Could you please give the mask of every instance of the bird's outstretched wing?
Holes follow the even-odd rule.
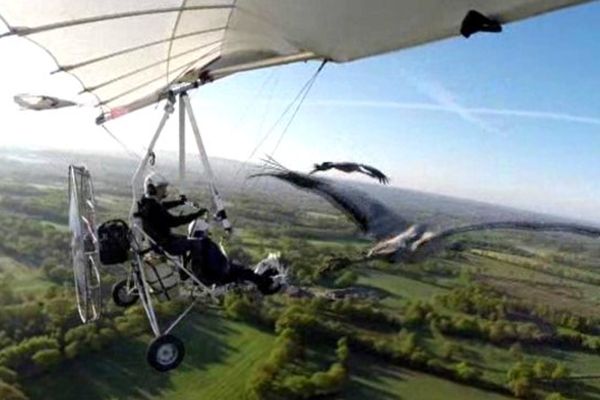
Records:
[[[438,244],[451,236],[472,231],[493,230],[519,230],[549,232],[559,232],[570,233],[595,238],[600,238],[600,228],[596,227],[577,224],[521,221],[505,221],[501,222],[493,222],[470,225],[448,229],[425,237],[413,246],[413,251],[418,251],[430,246]]]
[[[389,182],[389,178],[383,173],[379,170],[375,168],[368,165],[362,164],[360,164],[361,170],[364,174],[368,175],[376,179],[381,183],[384,184],[388,184]]]
[[[289,170],[268,160],[270,171],[251,175],[250,178],[262,177],[266,176],[276,178],[287,182],[299,188],[310,191],[321,196],[334,206],[343,212],[364,232],[379,240],[396,234],[408,228],[411,224],[381,203],[373,199],[365,193],[357,189],[313,176]]]
[[[319,164],[313,164],[313,168],[309,173],[309,175],[311,175],[317,172],[329,170],[329,169],[333,168],[334,163],[330,162],[323,162]]]
[[[18,94],[13,97],[13,100],[20,106],[24,109],[33,110],[43,110],[56,109],[65,107],[69,107],[78,105],[77,103],[67,100],[60,99],[55,97],[42,95]]]
[[[320,164],[314,164],[314,169],[308,174],[313,174],[319,171],[325,171],[331,169],[336,169],[348,173],[357,172],[362,173],[378,180],[380,183],[385,184],[389,183],[389,178],[379,170],[373,167],[368,165],[351,162],[324,162]]]

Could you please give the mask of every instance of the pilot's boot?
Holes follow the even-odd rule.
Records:
[[[259,278],[257,285],[260,292],[264,295],[269,295],[274,294],[278,292],[282,289],[283,285],[272,278],[277,275],[277,271],[273,269],[268,269],[262,275],[257,275]]]

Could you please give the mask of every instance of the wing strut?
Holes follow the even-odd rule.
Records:
[[[213,205],[215,209],[215,216],[217,221],[219,221],[226,232],[231,233],[232,226],[228,219],[224,204],[216,188],[214,175],[201,137],[201,135],[186,91],[180,94],[180,98],[185,106],[197,144],[199,154],[209,181],[209,188],[211,193]]]
[[[217,189],[215,177],[193,112],[188,95],[186,90],[169,92],[163,115],[149,145],[145,156],[140,163],[132,179],[132,193],[133,197],[132,206],[130,212],[130,221],[133,226],[140,223],[134,216],[137,208],[137,204],[143,193],[142,183],[149,161],[152,156],[155,145],[169,117],[174,112],[177,95],[179,98],[179,183],[181,188],[185,183],[185,165],[186,161],[185,152],[185,127],[186,113],[190,123],[197,145],[199,156],[208,179],[208,184],[214,211],[214,219],[220,223],[223,228],[227,233],[231,233],[232,225],[228,219],[223,201]]]

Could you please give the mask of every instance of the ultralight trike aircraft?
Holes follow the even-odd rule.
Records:
[[[112,298],[117,306],[127,307],[138,301],[142,304],[155,337],[148,349],[147,362],[158,371],[167,371],[177,367],[183,359],[185,352],[183,342],[169,332],[191,311],[198,299],[208,297],[214,299],[235,285],[218,286],[206,281],[192,271],[189,255],[179,256],[171,255],[154,241],[143,229],[140,219],[136,212],[137,201],[142,195],[142,179],[154,157],[153,148],[169,116],[173,111],[174,100],[169,100],[165,108],[165,113],[144,157],[141,161],[132,180],[133,202],[129,217],[129,224],[121,219],[107,221],[96,227],[96,202],[90,171],[82,166],[69,165],[69,191],[70,195],[69,222],[73,234],[72,245],[72,254],[78,310],[83,323],[100,319],[102,300],[100,278],[100,271],[103,265],[124,265],[127,271],[127,277],[113,285]],[[202,240],[208,236],[211,224],[218,223],[229,233],[232,229],[221,198],[215,186],[213,173],[186,94],[182,91],[179,95],[183,117],[187,109],[196,139],[201,160],[208,176],[214,214],[211,219],[205,214],[190,223],[188,227],[188,240]],[[177,298],[185,292],[191,300],[189,306],[166,328],[161,328],[152,301]],[[277,255],[272,254],[254,266],[254,272],[260,275],[268,274],[279,287],[286,284],[286,271],[280,263]],[[180,132],[182,142],[184,137],[184,125],[181,118]],[[198,209],[198,204],[187,201],[186,206]],[[185,171],[185,159],[182,155],[181,174]]]
[[[70,199],[70,225],[73,232],[73,259],[78,307],[84,323],[99,318],[101,301],[100,284],[101,260],[110,263],[127,262],[128,279],[116,286],[113,296],[117,303],[125,305],[139,299],[145,310],[155,337],[148,352],[148,362],[161,372],[175,368],[183,357],[183,344],[169,333],[188,313],[193,304],[165,330],[159,326],[153,306],[153,295],[171,296],[172,288],[179,287],[180,275],[189,277],[196,290],[213,295],[215,289],[207,286],[192,274],[185,259],[167,254],[146,235],[135,213],[135,205],[142,193],[142,179],[148,169],[156,142],[169,116],[179,101],[180,179],[185,174],[185,116],[189,118],[212,197],[213,220],[227,230],[231,228],[221,199],[215,185],[212,171],[188,97],[188,91],[237,73],[293,63],[319,60],[320,66],[287,109],[297,111],[326,62],[344,63],[460,35],[467,38],[480,32],[501,32],[504,24],[588,1],[584,0],[454,0],[371,0],[304,0],[113,0],[95,1],[41,0],[0,0],[0,20],[6,27],[0,38],[22,37],[42,47],[57,65],[56,73],[71,75],[82,86],[77,101],[67,101],[44,95],[19,95],[15,99],[21,107],[36,110],[62,108],[91,102],[102,111],[96,122],[100,124],[154,104],[165,102],[164,115],[132,179],[133,204],[128,221],[116,221],[97,227],[95,219],[96,206],[90,172],[79,165],[69,167]],[[189,230],[190,239],[205,233],[207,221],[196,220]],[[261,268],[276,268],[283,277],[275,256],[261,264]],[[153,264],[146,255],[160,253],[168,262]]]

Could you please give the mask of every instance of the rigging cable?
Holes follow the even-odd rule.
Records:
[[[318,76],[324,67],[328,60],[325,59],[320,65],[310,79],[306,83],[295,98],[288,106],[282,115],[273,126],[271,130],[282,120],[284,115],[291,109],[293,105],[297,102],[296,106],[290,118],[281,133],[279,138],[270,154],[266,154],[267,159],[271,159],[272,161],[274,155],[282,141],[287,131],[294,119]],[[260,169],[259,173],[263,173],[269,165],[264,162]],[[251,188],[254,184],[254,181],[251,185]]]
[[[323,69],[328,60],[325,59],[309,79],[302,87],[292,101],[288,105],[267,132],[261,139],[252,151],[249,156],[236,173],[236,177],[240,169],[241,170],[245,168],[248,162],[262,145],[269,137],[291,109],[296,105],[291,117],[284,128],[270,156],[268,153],[266,158],[271,158],[279,146],[286,132],[290,126],[313,85],[320,73]],[[245,194],[247,190],[253,187],[258,183],[255,180],[249,184],[247,179],[242,183],[241,194]],[[260,168],[260,172],[264,172],[268,165],[264,164]]]
[[[287,124],[283,130],[278,140],[269,157],[272,158],[277,150],[289,128],[294,120],[298,112],[320,73],[324,67],[328,60],[323,60],[323,61],[313,76],[307,83],[307,87],[299,101],[290,118]]]
[[[271,88],[267,101],[265,103],[264,109],[261,117],[260,122],[256,131],[259,132],[263,131],[263,129],[275,93],[275,89],[279,82],[278,78],[274,78],[274,84]],[[261,145],[264,141],[264,136],[250,153],[246,159],[242,162],[236,170],[234,175],[234,179],[236,179],[242,171],[246,172],[246,168],[250,160]]]
[[[119,144],[122,148],[131,158],[136,160],[136,161],[141,159],[142,157],[137,154],[137,153],[130,149],[120,140],[119,140],[117,136],[104,125],[106,124],[102,124],[101,126],[108,135]]]
[[[328,60],[324,60],[320,65],[316,71],[302,87],[294,98],[288,105],[275,122],[261,139],[257,145],[252,151],[246,162],[252,158],[256,152],[264,143],[268,139],[275,129],[281,122],[287,113],[291,110],[295,103],[299,101],[299,103],[293,113],[292,117],[286,126],[284,130],[288,130],[287,129],[293,120],[299,109],[303,101],[310,90],[316,79],[319,74]],[[280,143],[281,136],[279,141]]]
[[[267,132],[253,149],[249,156],[239,169],[245,169],[248,162],[254,155],[256,152],[270,136],[278,125],[282,122],[284,118],[296,103],[298,103],[292,115],[280,137],[274,150],[279,146],[285,132],[290,126],[300,107],[314,83],[319,74],[322,70],[327,61],[324,59],[315,72],[302,87],[293,99],[287,106]],[[242,195],[249,188],[247,185],[247,180],[245,180],[242,186]],[[266,166],[262,166],[260,172],[264,172]],[[249,187],[253,187],[256,183],[252,182]]]

